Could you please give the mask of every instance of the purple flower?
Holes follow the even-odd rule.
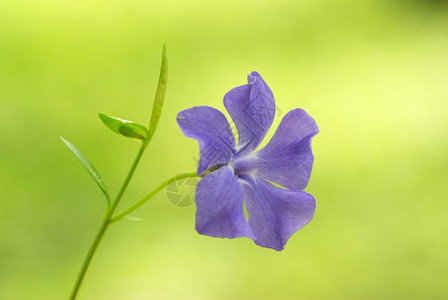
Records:
[[[223,113],[211,107],[205,106],[194,107],[178,113],[177,120],[185,136],[197,139],[200,147],[200,159],[197,172],[199,176],[208,171],[198,184],[196,195],[196,230],[201,234],[216,237],[226,238],[247,237],[253,240],[257,245],[281,251],[288,240],[295,232],[303,227],[314,217],[315,201],[311,195],[303,191],[309,180],[314,158],[311,149],[311,138],[318,133],[318,128],[314,120],[303,109],[294,109],[285,115],[273,137],[262,150],[255,151],[265,136],[273,121],[276,109],[273,94],[258,72],[252,72],[248,77],[248,84],[234,88],[225,95],[224,104],[238,130],[238,143],[237,147],[231,127]],[[249,215],[246,221],[244,204]]]

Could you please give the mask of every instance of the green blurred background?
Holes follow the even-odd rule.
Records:
[[[134,215],[147,219],[142,223],[122,222],[108,231],[81,289],[81,299],[448,299],[448,262],[448,14],[448,1],[400,0],[356,0],[161,1],[6,1],[0,1],[0,274],[0,299],[67,299],[84,256],[102,219],[105,203],[100,190],[58,138],[64,136],[82,150],[98,168],[112,193],[116,193],[137,151],[139,143],[115,135],[102,125],[96,114],[100,112],[147,124],[159,72],[162,43],[167,42],[170,70],[165,107],[158,130],[132,181],[121,207],[146,194],[161,181],[173,175],[194,170],[198,149],[196,141],[183,137],[174,119],[178,111],[197,105],[208,105],[223,109],[222,98],[227,91],[246,82],[246,75],[254,70],[260,72],[273,90],[280,111],[268,136],[272,135],[285,112],[300,106],[316,119],[321,131],[313,141],[315,164],[308,190],[317,200],[316,216],[311,223],[292,237],[282,253],[259,247],[247,239],[224,240],[200,236],[194,229],[195,206],[176,208],[162,192]]]

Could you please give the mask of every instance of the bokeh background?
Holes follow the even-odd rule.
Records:
[[[101,192],[58,137],[64,136],[82,150],[99,170],[112,193],[116,193],[138,149],[138,142],[117,136],[102,125],[96,114],[100,112],[146,124],[149,120],[159,69],[162,44],[167,43],[170,67],[167,96],[159,128],[132,181],[121,207],[146,194],[162,180],[183,172],[194,171],[198,150],[196,141],[183,137],[174,119],[178,111],[197,105],[208,105],[223,109],[222,99],[227,90],[245,83],[247,74],[254,70],[261,73],[274,92],[279,111],[268,137],[272,135],[284,114],[300,106],[316,119],[321,131],[313,141],[315,164],[307,191],[317,198],[317,214],[311,223],[292,237],[282,253],[258,247],[249,239],[214,239],[196,234],[194,227],[195,206],[175,207],[163,192],[133,215],[146,219],[144,223],[123,222],[109,229],[86,278],[78,299],[448,299],[448,261],[448,2],[439,0],[312,0],[130,1],[0,1],[0,299],[67,299],[82,261],[100,223],[106,205]]]

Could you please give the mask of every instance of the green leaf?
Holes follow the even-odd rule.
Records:
[[[120,133],[119,129],[123,123],[124,120],[106,115],[101,113],[98,114],[100,115],[98,115],[104,124],[109,128],[116,133]]]
[[[103,123],[113,131],[124,136],[132,138],[139,139],[145,141],[148,139],[149,135],[148,129],[142,125],[133,122],[128,120],[125,120],[99,113],[99,116]]]
[[[160,73],[158,85],[153,106],[151,118],[149,126],[149,133],[151,137],[154,133],[158,124],[162,110],[166,91],[168,74],[168,63],[167,58],[166,47],[164,44],[162,54],[162,60]]]
[[[90,162],[83,153],[79,150],[72,144],[68,141],[66,140],[62,137],[60,137],[61,139],[65,144],[82,164],[87,171],[95,181],[103,192],[106,197],[108,203],[110,206],[110,197],[107,189],[103,181],[103,180],[99,174]]]

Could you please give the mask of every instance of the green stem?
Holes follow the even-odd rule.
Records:
[[[115,216],[111,218],[109,224],[111,224],[117,221],[118,221],[138,208],[144,204],[148,201],[165,187],[171,183],[177,180],[185,178],[193,177],[197,177],[197,173],[195,172],[190,172],[192,173],[187,173],[179,175],[176,176],[168,179],[163,182],[147,195],[132,205],[130,207],[119,213]]]
[[[96,236],[84,260],[83,264],[79,273],[72,292],[70,299],[73,300],[75,299],[77,295],[86,273],[92,259],[107,229],[111,222],[111,218],[121,199],[130,181],[146,147],[147,143],[144,142],[142,145],[126,178],[122,185],[120,190],[111,206],[107,210],[102,223]]]

